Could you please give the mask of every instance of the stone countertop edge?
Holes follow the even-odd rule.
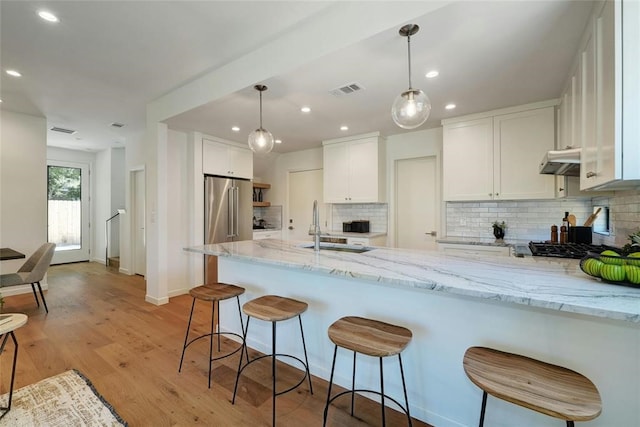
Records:
[[[443,237],[436,239],[436,243],[454,244],[484,246],[514,247],[517,246],[527,246],[531,240],[505,239],[507,240],[493,238],[471,237],[457,237]]]
[[[382,247],[360,254],[326,251],[316,252],[299,246],[307,242],[270,239],[255,241],[244,241],[183,248],[187,251],[232,258],[240,260],[325,274],[350,279],[366,280],[380,285],[439,292],[580,314],[640,324],[640,288],[606,284],[588,276],[579,269],[579,260],[532,257],[521,258],[485,255],[454,255],[436,251],[418,251]]]

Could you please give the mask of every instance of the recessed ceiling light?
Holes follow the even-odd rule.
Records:
[[[283,141],[279,139],[275,139],[274,143],[275,142],[277,144],[281,144],[282,142]]]
[[[301,112],[305,113],[309,113],[311,110],[311,108],[307,106],[303,106],[301,109]]]
[[[22,75],[18,71],[9,69],[10,70],[6,70],[6,73],[14,77],[21,77]]]
[[[456,108],[456,104],[450,103],[445,106],[445,109],[450,110],[454,109]]]
[[[440,73],[436,70],[433,70],[426,73],[426,75],[427,78],[433,78],[438,76],[439,74]]]
[[[340,127],[340,130],[343,131],[347,131],[349,129],[348,126],[344,125]]]
[[[0,101],[1,104],[3,102],[1,98]]]
[[[241,129],[237,126],[234,126],[230,129],[235,132],[239,132],[240,130]]]
[[[59,22],[59,19],[55,15],[50,12],[43,10],[39,11],[38,10],[38,15],[44,20],[48,21],[49,22],[55,22],[53,23]]]

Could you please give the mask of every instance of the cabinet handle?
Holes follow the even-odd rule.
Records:
[[[559,192],[563,192],[564,190],[564,188],[559,188],[558,190]]]
[[[435,236],[433,237],[437,236],[437,232],[436,231],[433,231],[429,232],[425,232],[426,235]]]
[[[596,176],[597,174],[594,172],[591,171],[586,173],[586,178],[591,178]]]
[[[492,193],[488,193],[488,196],[492,197],[490,196],[494,195]]]

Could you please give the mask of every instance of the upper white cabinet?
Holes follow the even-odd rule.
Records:
[[[445,201],[494,200],[546,199],[555,198],[555,181],[552,176],[540,175],[538,169],[539,161],[547,151],[555,149],[555,101],[544,102],[452,119],[443,120],[443,193]]]
[[[580,185],[581,189],[615,189],[640,185],[640,2],[633,0],[606,1],[594,14],[585,34],[583,47],[579,53],[578,64],[583,81],[582,124],[582,143]]]
[[[203,174],[225,176],[235,178],[253,179],[253,154],[251,150],[245,147],[239,145],[207,139],[203,139],[202,143],[203,157]]]
[[[385,150],[384,141],[377,132],[359,136],[323,141],[323,165],[324,203],[367,203],[384,202],[386,190],[385,183],[386,179],[385,172]]]

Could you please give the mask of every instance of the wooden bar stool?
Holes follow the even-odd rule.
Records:
[[[297,300],[274,295],[267,295],[255,299],[248,302],[243,305],[243,311],[248,316],[247,321],[247,327],[245,331],[243,343],[243,348],[247,353],[247,363],[242,367],[242,356],[240,359],[233,395],[232,404],[234,404],[238,386],[239,379],[242,372],[251,364],[266,357],[271,357],[272,371],[272,425],[275,426],[276,416],[276,397],[293,390],[299,386],[308,378],[310,393],[313,394],[305,341],[301,318],[301,314],[307,310],[308,304]],[[282,321],[290,319],[298,316],[304,355],[304,361],[294,355],[282,354],[276,352],[276,323]],[[272,353],[263,355],[249,361],[246,347],[246,337],[248,333],[249,324],[252,317],[268,322],[272,323]],[[304,366],[305,374],[297,384],[282,391],[276,392],[276,357],[287,357],[296,360]]]
[[[589,379],[574,371],[527,357],[484,347],[471,347],[465,353],[463,360],[463,367],[470,380],[483,390],[481,413],[479,426],[483,427],[487,394],[556,418],[565,420],[567,427],[574,427],[574,421],[587,421],[596,418],[601,412],[602,407],[599,393],[596,387]]]
[[[401,356],[400,354],[412,339],[412,332],[406,328],[374,320],[358,317],[343,317],[332,324],[328,330],[329,338],[335,345],[326,405],[324,411],[323,426],[326,425],[329,406],[335,399],[346,394],[351,394],[351,416],[354,416],[354,400],[356,392],[369,392],[381,396],[382,425],[386,426],[385,411],[385,398],[392,401],[406,413],[409,426],[413,426],[410,414]],[[356,357],[357,353],[379,358],[380,374],[380,391],[361,389],[355,389]],[[352,389],[337,394],[331,398],[331,392],[338,346],[353,351]],[[384,394],[383,357],[398,355],[405,402],[404,406],[395,399]]]
[[[194,342],[206,337],[210,337],[208,380],[208,387],[211,388],[211,366],[213,361],[228,357],[243,349],[244,341],[242,341],[242,345],[230,352],[217,356],[213,357],[213,348],[214,336],[217,336],[217,351],[221,352],[220,343],[220,335],[232,335],[244,340],[244,325],[240,308],[239,296],[245,292],[244,288],[230,284],[220,283],[201,285],[191,289],[189,293],[193,298],[191,310],[186,332],[179,368],[179,372],[181,372],[184,356],[187,347]],[[215,313],[217,302],[236,297],[241,325],[242,335],[232,332],[215,332]],[[188,340],[193,313],[196,300],[211,302],[212,308],[210,333],[198,336],[189,341]]]

